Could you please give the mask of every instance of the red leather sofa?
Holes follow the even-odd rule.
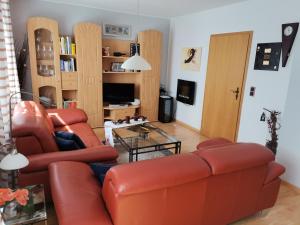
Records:
[[[274,155],[266,148],[257,144],[234,144],[227,141],[210,140],[201,144],[194,153],[177,155],[115,166],[109,170],[106,177],[102,188],[88,165],[77,162],[63,162],[53,163],[49,166],[52,195],[58,219],[60,225],[179,225],[225,225],[241,219],[274,205],[277,197],[281,181],[279,177],[286,170],[281,165],[274,162]]]
[[[48,174],[48,165],[53,162],[62,161],[77,161],[84,162],[115,161],[118,156],[117,151],[111,147],[103,145],[91,128],[87,123],[88,118],[84,111],[77,109],[53,109],[45,110],[45,108],[38,103],[31,101],[22,101],[15,107],[12,119],[12,134],[15,139],[18,151],[24,154],[29,160],[29,164],[26,168],[22,169],[18,180],[20,186],[23,186],[35,184],[44,184],[46,193],[50,194]],[[79,150],[60,152],[54,138],[54,130],[64,130],[76,133],[81,139],[83,141],[87,148]]]

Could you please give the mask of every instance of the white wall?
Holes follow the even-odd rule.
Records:
[[[245,90],[245,96],[243,102],[239,135],[238,139],[241,141],[253,141],[261,143],[265,143],[266,133],[266,125],[259,120],[263,107],[283,111],[285,103],[293,59],[293,52],[286,68],[280,68],[279,72],[262,71],[254,70],[254,66],[256,47],[257,43],[272,42],[281,42],[281,23],[300,21],[300,16],[298,10],[300,3],[296,0],[288,0],[283,4],[281,0],[254,0],[250,1],[186,16],[174,18],[171,24],[171,39],[172,50],[170,54],[169,83],[169,88],[172,95],[176,96],[177,78],[197,81],[197,90],[195,103],[194,107],[178,103],[176,116],[178,120],[182,121],[200,130],[201,123],[203,99],[205,83],[206,69],[207,65],[210,35],[220,33],[246,31],[254,31],[252,46]],[[182,71],[180,67],[180,55],[182,47],[203,47],[202,59],[200,72],[192,72]],[[249,93],[251,85],[256,87],[256,97],[250,97]],[[271,6],[272,10],[260,10]],[[299,41],[300,35],[299,35],[296,42]]]
[[[292,69],[286,104],[283,117],[281,122],[282,128],[279,133],[279,145],[278,160],[282,163],[287,166],[286,172],[283,178],[299,187],[300,187],[300,123],[300,100],[299,102],[300,93],[300,42],[297,42],[294,47],[294,52],[295,56],[293,66],[292,64]]]
[[[300,42],[300,31],[296,39],[295,45],[286,68],[280,67],[279,72],[263,71],[254,70],[255,53],[257,43],[272,42],[281,42],[281,24],[300,21],[300,16],[299,12],[300,4],[299,0],[288,0],[284,1],[280,0],[253,0],[186,16],[174,18],[171,22],[170,41],[171,48],[169,52],[169,79],[168,86],[172,95],[176,96],[177,80],[179,78],[196,81],[197,87],[195,106],[189,106],[181,103],[177,103],[177,107],[176,118],[198,129],[201,127],[202,110],[206,71],[209,47],[209,39],[211,34],[245,31],[254,31],[253,39],[245,90],[245,94],[242,107],[240,126],[238,137],[238,141],[246,141],[264,144],[269,137],[266,123],[259,121],[263,107],[278,110],[282,112],[282,129],[279,136],[279,143],[278,160],[286,166],[287,170],[285,177],[288,181],[300,187],[300,166],[299,162],[300,158],[300,148],[298,144],[300,139],[300,120],[298,116],[300,108],[299,98],[300,94]],[[182,71],[180,67],[180,55],[182,47],[203,47],[201,68],[201,72],[190,72]],[[256,93],[255,97],[249,97],[250,86],[256,87]]]
[[[46,2],[34,0],[11,0],[11,7],[13,27],[14,37],[19,42],[23,40],[24,35],[26,32],[26,24],[28,17],[35,16],[40,16],[52,18],[57,20],[59,24],[60,34],[72,34],[73,26],[79,22],[92,22],[100,24],[104,22],[116,24],[127,24],[132,26],[132,35],[131,39],[134,40],[138,32],[148,29],[155,29],[160,30],[163,34],[163,49],[162,51],[163,57],[161,75],[161,82],[166,83],[167,58],[170,21],[166,19],[142,16],[138,18],[137,16],[133,15],[119,13],[102,10],[91,8]],[[27,76],[26,83],[26,89],[31,89],[31,83],[30,76]]]

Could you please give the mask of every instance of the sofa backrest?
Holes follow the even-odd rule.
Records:
[[[267,176],[268,164],[274,160],[274,155],[266,148],[260,145],[252,144],[233,144],[209,149],[189,154],[178,155],[113,167],[106,176],[103,188],[103,197],[114,225],[150,224],[163,225],[167,224],[178,225],[186,224],[193,225],[203,224],[207,225],[226,224],[256,212],[260,194]]]
[[[12,119],[12,134],[15,139],[16,137],[16,143],[18,151],[26,155],[38,154],[40,153],[58,151],[58,148],[54,139],[54,127],[52,122],[46,111],[43,106],[38,103],[31,101],[22,101],[16,105],[14,111]]]
[[[268,172],[268,166],[274,159],[272,152],[263,146],[256,144],[234,144],[221,147],[211,148],[206,150],[196,151],[195,154],[205,160],[211,168],[212,174],[207,180],[206,203],[205,201],[203,224],[228,224],[241,218],[254,214],[257,210],[257,206],[263,185]]]
[[[191,154],[183,154],[168,157],[142,161],[134,163],[117,166],[110,169],[105,179],[103,189],[103,196],[114,225],[131,225],[135,224],[152,225],[167,225],[165,224],[180,225],[186,224],[193,225],[198,225],[198,221],[201,221],[203,216],[201,212],[203,212],[207,182],[206,179],[211,173],[207,163],[202,159]]]

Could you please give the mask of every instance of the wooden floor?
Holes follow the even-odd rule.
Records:
[[[264,210],[263,212],[242,220],[233,224],[234,225],[288,225],[300,225],[300,190],[296,190],[296,189],[285,183],[281,185],[279,196],[276,205],[272,209]],[[188,129],[180,124],[173,122],[175,123],[160,124],[161,128],[170,134],[175,136],[182,141],[182,153],[194,151],[197,144],[202,141],[206,140],[206,138],[201,136],[196,132],[194,130]],[[48,206],[48,218],[47,225],[57,225],[56,216],[52,205]],[[103,129],[98,129],[94,131],[96,131],[97,135],[103,139],[104,135],[103,133]]]

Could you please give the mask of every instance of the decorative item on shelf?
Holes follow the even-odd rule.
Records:
[[[138,70],[142,71],[151,70],[151,66],[147,61],[146,59],[139,55],[137,39],[135,43],[135,47],[136,51],[135,54],[128,59],[122,64],[122,68],[126,70]],[[137,12],[138,18],[140,15],[140,2],[141,1],[137,0]]]
[[[291,23],[287,24],[283,24],[282,27],[282,66],[285,67],[287,63],[289,57],[298,31],[299,25],[299,23]]]
[[[119,52],[115,52],[114,51],[113,56],[117,57],[126,56],[126,53]]]
[[[64,100],[63,103],[63,108],[66,109],[73,109],[77,108],[77,101],[75,100]]]
[[[254,69],[257,70],[263,70],[278,71],[279,69],[280,60],[281,54],[281,43],[260,43],[258,44],[257,45],[256,56]]]
[[[110,47],[104,47],[103,46],[102,51],[103,56],[110,56]]]
[[[183,70],[190,71],[200,71],[201,50],[201,49],[202,48],[184,48],[182,49],[181,62],[181,67]]]
[[[131,102],[131,105],[136,106],[140,105],[140,100],[136,98],[135,98],[133,102]]]
[[[138,43],[130,43],[130,56],[134,56],[136,53],[136,51],[139,55],[140,53],[140,44]]]
[[[125,69],[122,68],[122,64],[124,63],[121,62],[112,62],[111,69],[112,72],[125,72]]]
[[[129,25],[120,25],[108,24],[104,23],[103,26],[103,35],[108,36],[120,37],[125,38],[130,38],[131,36],[131,26]]]
[[[147,119],[147,117],[136,114],[136,115],[132,117],[128,116],[127,115],[125,119],[119,119],[115,121],[112,121],[112,123],[116,125],[123,124],[125,121],[128,124],[132,123],[129,121],[131,120],[136,121],[140,120],[142,121],[146,121]]]
[[[281,112],[273,110],[269,110],[265,108],[264,109],[264,110],[270,113],[270,118],[269,116],[267,120],[269,132],[271,136],[271,140],[267,140],[266,145],[274,154],[275,156],[277,152],[278,142],[278,136],[277,131],[281,128],[281,124],[278,121],[278,117],[281,113]]]

